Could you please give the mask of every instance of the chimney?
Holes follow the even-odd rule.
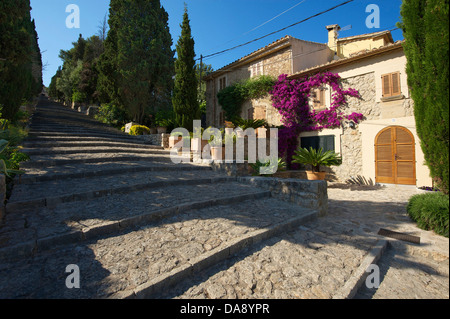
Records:
[[[333,24],[335,25],[330,25],[326,26],[326,28],[328,31],[328,45],[331,51],[332,49],[333,53],[334,51],[335,59],[338,58],[338,49],[337,45],[338,35],[338,30],[339,32],[341,28],[340,27],[338,24]]]

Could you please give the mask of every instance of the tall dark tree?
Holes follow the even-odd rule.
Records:
[[[175,83],[172,102],[175,115],[176,124],[189,130],[192,131],[193,127],[193,120],[199,119],[198,82],[195,65],[195,52],[194,47],[195,43],[191,33],[190,22],[186,6],[181,27],[182,31],[176,46],[177,54],[177,58],[175,64]]]
[[[36,92],[42,89],[39,78],[42,66],[40,55],[34,23],[31,19],[30,11],[31,9],[29,0],[2,0],[0,3],[0,105],[2,109],[3,118],[12,119],[19,109],[21,102],[25,99],[31,99]]]
[[[449,178],[449,0],[409,0],[403,2],[401,9],[402,22],[398,25],[403,29],[405,40],[404,48],[407,59],[407,68],[408,82],[414,102],[414,110],[416,122],[417,133],[420,139],[426,162],[434,179],[439,187],[448,194]]]
[[[105,43],[105,51],[100,60],[99,65],[100,74],[99,81],[99,89],[104,100],[105,95],[109,97],[111,101],[124,105],[136,122],[142,122],[146,114],[157,109],[170,107],[170,93],[173,87],[173,73],[174,53],[171,48],[172,40],[168,25],[168,14],[161,5],[159,0],[111,0],[110,5],[110,14],[108,23],[110,28]]]

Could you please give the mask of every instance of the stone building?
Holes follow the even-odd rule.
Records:
[[[282,74],[288,74],[290,79],[297,79],[329,71],[340,75],[344,88],[350,87],[359,91],[361,98],[349,98],[345,113],[357,112],[364,114],[364,120],[358,124],[348,121],[343,123],[340,128],[323,130],[319,132],[304,132],[299,137],[300,146],[312,146],[333,150],[342,155],[343,165],[331,169],[331,179],[343,182],[352,177],[360,176],[377,183],[424,186],[432,186],[432,181],[428,168],[424,163],[424,157],[416,131],[416,125],[413,112],[413,104],[407,84],[406,60],[401,41],[394,43],[391,33],[387,31],[378,32],[343,38],[338,38],[339,25],[331,25],[326,27],[328,31],[328,43],[324,45],[306,42],[289,37],[281,39],[211,74],[208,80],[208,113],[209,125],[220,126],[222,121],[220,106],[217,101],[217,91],[233,82],[254,75],[251,66],[262,61],[265,73],[276,77]],[[280,118],[268,97],[260,100],[247,101],[242,110],[242,117],[265,118],[271,125],[280,125]],[[332,93],[329,87],[318,88],[310,102],[311,108],[322,109],[330,106]],[[295,45],[291,43],[302,43],[303,53]],[[276,50],[282,45],[286,45],[285,49]],[[327,49],[320,50],[325,45]],[[304,55],[305,51],[311,54]]]
[[[205,77],[206,85],[206,90],[207,110],[206,121],[208,126],[219,127],[223,127],[225,119],[223,110],[218,102],[217,93],[222,89],[236,82],[261,75],[269,75],[276,78],[281,74],[293,74],[302,70],[308,68],[324,63],[331,60],[333,56],[333,51],[325,44],[311,42],[300,40],[290,36],[286,36],[254,52],[231,63]],[[281,119],[277,111],[273,108],[269,97],[256,100],[246,101],[243,106],[241,112],[241,117],[245,119],[266,119],[270,124],[281,125]]]

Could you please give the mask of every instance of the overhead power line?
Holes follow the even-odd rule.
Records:
[[[247,42],[227,49],[203,56],[203,58],[207,58],[223,53],[245,46],[249,44],[260,40],[280,32],[297,25],[305,22],[311,19],[324,14],[331,11],[343,6],[354,1],[355,0],[349,0],[318,13],[311,16],[295,23],[278,30],[272,32],[263,36],[257,38]]]

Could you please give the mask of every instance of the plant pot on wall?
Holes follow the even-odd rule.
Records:
[[[320,172],[306,171],[308,181],[309,180],[325,180],[326,176],[326,172]]]
[[[157,127],[157,133],[159,134],[163,134],[167,132],[167,127]]]

